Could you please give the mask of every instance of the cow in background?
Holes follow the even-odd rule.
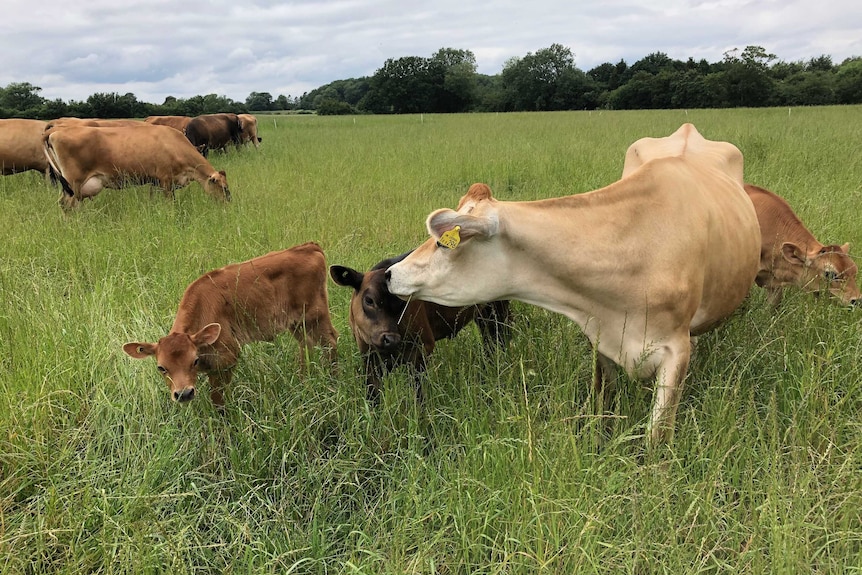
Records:
[[[199,149],[204,157],[208,156],[209,150],[223,150],[232,144],[237,146],[241,144],[241,132],[239,119],[235,113],[220,113],[202,115],[192,118],[185,128],[185,135],[194,146]]]
[[[328,300],[325,256],[319,245],[310,242],[288,249],[273,252],[241,263],[229,265],[206,273],[187,287],[182,297],[170,332],[155,343],[129,342],[122,349],[133,358],[155,357],[157,368],[167,384],[173,401],[186,402],[195,397],[198,372],[208,375],[210,385],[210,397],[216,406],[224,406],[223,394],[230,382],[243,345],[258,341],[272,341],[281,333],[290,332],[300,345],[299,356],[300,372],[306,372],[306,355],[311,355],[315,346],[322,346],[331,368],[335,366],[338,334],[331,322]]]
[[[761,232],[760,269],[755,280],[757,285],[766,289],[768,302],[775,308],[781,303],[785,286],[793,286],[810,293],[828,292],[844,305],[859,304],[860,292],[856,282],[858,267],[849,255],[849,244],[837,245],[825,245],[818,241],[804,225],[786,201],[775,193],[751,184],[745,184],[745,188],[755,208]]]
[[[474,184],[461,199],[457,210],[443,209],[430,213],[425,224],[431,238],[386,272],[389,291],[403,298],[421,299],[448,306],[461,306],[501,299],[514,299],[564,314],[579,325],[598,352],[597,378],[604,391],[612,389],[616,363],[635,379],[655,378],[655,395],[647,432],[651,444],[672,439],[677,409],[692,350],[691,337],[709,331],[733,313],[748,294],[759,267],[760,230],[754,209],[743,188],[741,151],[730,143],[706,141],[691,124],[684,124],[668,138],[644,138],[629,146],[622,180],[595,191],[539,201],[498,201],[485,184]]]
[[[170,115],[168,116],[149,116],[144,120],[146,123],[158,125],[165,125],[174,128],[184,134],[185,129],[192,118],[188,116],[182,116]]]
[[[257,128],[258,122],[256,116],[249,114],[237,114],[240,123],[241,133],[241,140],[243,144],[250,142],[258,149],[262,138],[258,136]]]
[[[8,175],[30,170],[36,170],[47,174],[48,162],[43,150],[42,135],[47,123],[43,121],[28,119],[0,119],[0,174]]]
[[[509,301],[501,301],[462,307],[447,307],[414,299],[406,302],[389,292],[384,272],[392,265],[402,260],[407,254],[379,262],[366,274],[344,266],[334,265],[330,267],[330,275],[336,284],[353,289],[349,310],[349,325],[364,362],[367,397],[373,401],[378,401],[382,376],[399,365],[411,365],[414,371],[417,396],[421,399],[422,393],[419,377],[425,371],[427,358],[434,350],[436,341],[454,337],[474,320],[480,331],[487,350],[494,345],[501,346],[510,340],[509,313]]]
[[[105,187],[118,189],[131,185],[157,183],[170,198],[174,191],[185,186],[193,180],[199,182],[207,193],[217,198],[229,201],[230,197],[225,171],[217,171],[180,132],[167,126],[152,125],[141,122],[139,127],[108,127],[104,128],[84,126],[60,128],[49,131],[43,137],[44,150],[50,169],[59,179],[63,190],[60,202],[64,209],[75,208],[81,200],[95,196]]]

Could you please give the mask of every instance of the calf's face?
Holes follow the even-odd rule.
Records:
[[[171,397],[174,401],[187,402],[194,398],[196,393],[196,383],[200,359],[199,351],[202,346],[214,344],[222,329],[218,323],[211,323],[194,334],[172,333],[160,339],[157,343],[131,342],[124,345],[123,350],[133,358],[142,359],[152,356],[156,359],[157,369],[164,379],[169,388]]]
[[[816,253],[807,253],[800,247],[788,242],[782,246],[782,252],[785,259],[792,265],[801,270],[799,284],[808,291],[815,292],[828,292],[844,305],[851,305],[858,304],[860,300],[860,292],[856,282],[858,267],[849,255],[849,244],[825,246]]]
[[[380,352],[392,353],[400,347],[403,337],[403,324],[399,324],[407,305],[397,297],[390,293],[386,285],[385,269],[378,269],[363,273],[347,267],[334,265],[330,269],[330,274],[336,284],[354,289],[350,304],[350,325],[357,343]]]

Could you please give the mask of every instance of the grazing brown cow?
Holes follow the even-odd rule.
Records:
[[[147,123],[158,125],[166,125],[184,133],[186,127],[192,118],[188,116],[173,116],[150,116],[145,119],[146,124]]]
[[[408,364],[414,368],[417,395],[421,400],[422,394],[419,375],[425,371],[427,358],[434,350],[436,341],[454,337],[473,320],[479,328],[487,348],[494,344],[501,345],[509,341],[510,329],[508,325],[509,301],[501,301],[463,307],[448,307],[418,300],[406,302],[389,292],[385,277],[385,269],[409,255],[403,255],[378,262],[367,274],[342,266],[332,265],[329,273],[337,285],[353,288],[349,311],[349,324],[364,361],[368,399],[375,401],[379,398],[382,375],[399,365]]]
[[[403,260],[386,270],[389,291],[403,298],[413,297],[453,307],[500,299],[515,299],[566,315],[580,326],[596,349],[603,383],[613,384],[613,363],[625,369],[631,377],[655,380],[655,394],[648,432],[652,443],[671,439],[681,392],[691,358],[691,338],[712,329],[733,313],[749,292],[757,272],[760,236],[756,214],[743,188],[741,151],[729,143],[708,141],[690,124],[685,124],[667,138],[642,138],[628,148],[623,179],[598,190],[559,198],[525,202],[495,200],[486,184],[474,184],[460,200],[457,211],[444,208],[431,213],[425,223],[431,237]]]
[[[189,141],[206,157],[210,150],[222,150],[233,144],[237,146],[241,144],[241,132],[239,119],[236,114],[229,113],[212,114],[200,115],[192,119],[185,128],[185,134]]]
[[[811,293],[828,292],[844,305],[858,304],[860,300],[860,291],[856,282],[857,266],[849,255],[849,244],[837,245],[822,245],[803,224],[787,202],[776,194],[758,186],[745,184],[744,188],[751,199],[758,217],[761,233],[760,269],[755,280],[757,285],[766,289],[768,302],[775,307],[782,301],[784,286],[794,286]]]
[[[172,196],[174,191],[194,180],[201,184],[206,192],[219,199],[230,200],[230,193],[224,171],[217,171],[188,141],[181,133],[170,127],[142,123],[136,127],[99,128],[95,127],[71,127],[55,129],[44,136],[44,153],[47,157],[52,171],[59,177],[63,190],[60,202],[63,209],[72,209],[83,199],[95,196],[105,187],[118,189],[128,185],[156,182],[168,197]]]
[[[64,117],[57,119],[51,120],[46,123],[44,134],[45,135],[54,130],[60,128],[84,126],[89,127],[134,127],[144,125],[143,121],[131,119],[109,119],[87,118]]]
[[[262,139],[258,136],[257,127],[258,123],[256,117],[250,114],[238,114],[238,118],[240,123],[241,133],[241,140],[243,144],[250,142],[257,148],[258,148]]]
[[[48,168],[48,163],[42,148],[42,135],[47,122],[37,120],[25,119],[0,119],[0,174],[7,175],[30,170],[37,170],[45,173]]]
[[[335,362],[337,333],[330,320],[326,279],[326,265],[324,253],[316,243],[310,242],[208,272],[188,286],[182,298],[170,333],[155,343],[129,342],[122,347],[127,354],[138,359],[155,356],[157,367],[170,389],[173,401],[185,402],[194,398],[198,371],[208,375],[211,399],[216,406],[224,405],[223,392],[230,382],[243,345],[258,341],[272,341],[279,334],[288,331],[300,342],[299,362],[301,371],[305,371],[306,354],[311,354],[315,345],[322,346],[331,365]]]

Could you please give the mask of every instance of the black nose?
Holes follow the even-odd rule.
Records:
[[[189,401],[193,399],[195,394],[195,388],[190,387],[178,392],[174,392],[174,399],[179,402],[183,403]]]
[[[381,347],[384,349],[391,349],[400,345],[401,341],[401,337],[400,334],[393,332],[389,333],[386,333],[381,336]]]

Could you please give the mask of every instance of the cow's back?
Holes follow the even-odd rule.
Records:
[[[210,322],[218,322],[228,327],[240,345],[248,341],[267,340],[286,330],[295,329],[306,317],[316,318],[324,314],[328,317],[328,296],[326,286],[326,261],[322,250],[316,243],[310,242],[295,247],[269,253],[247,261],[226,266],[209,272],[191,284],[186,290],[176,320],[183,331],[193,331]],[[193,309],[200,317],[186,317]]]

